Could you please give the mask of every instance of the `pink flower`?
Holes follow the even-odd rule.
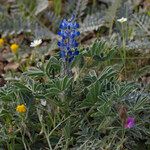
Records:
[[[135,118],[132,117],[128,117],[126,121],[125,128],[132,128],[135,124]]]

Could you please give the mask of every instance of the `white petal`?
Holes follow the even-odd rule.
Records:
[[[46,106],[47,103],[46,100],[41,100],[41,105]]]
[[[122,18],[116,20],[121,23],[128,21],[127,20],[127,18],[122,17]]]
[[[40,39],[36,40],[35,39],[32,43],[31,41],[30,47],[35,47],[41,44],[42,42],[42,40]]]
[[[30,47],[34,47],[34,43],[32,42],[31,41]]]

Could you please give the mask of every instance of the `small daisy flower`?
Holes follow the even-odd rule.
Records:
[[[125,128],[132,128],[135,124],[135,118],[132,117],[128,117],[126,121]]]
[[[15,43],[11,45],[10,48],[13,54],[17,54],[18,53],[19,45]]]
[[[36,47],[42,43],[42,40],[40,39],[36,39],[38,40],[33,40],[35,41],[31,42],[30,47]]]
[[[2,38],[0,38],[0,46],[1,48],[4,44],[4,39]]]
[[[41,105],[44,106],[46,106],[47,103],[45,99],[44,101],[43,98],[41,101]]]
[[[20,113],[25,113],[26,111],[27,110],[25,105],[24,104],[20,104],[22,105],[18,105],[16,108],[16,111]]]
[[[121,17],[123,18],[117,19],[118,22],[123,23],[127,21],[127,18]]]

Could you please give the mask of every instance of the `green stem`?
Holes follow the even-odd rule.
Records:
[[[50,149],[51,150],[52,150],[52,146],[51,146],[48,134],[47,135],[45,127],[43,127],[45,136],[49,147]]]
[[[122,32],[121,30],[122,34],[122,57],[123,63],[125,70],[125,78],[126,76],[126,39],[124,30],[124,26],[122,22],[121,27]]]

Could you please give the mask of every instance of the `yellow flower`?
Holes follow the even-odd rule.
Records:
[[[16,54],[18,51],[19,45],[18,45],[14,43],[15,44],[13,44],[10,46],[12,53]]]
[[[25,113],[26,111],[26,106],[24,104],[20,104],[22,105],[18,105],[16,108],[16,111],[20,113]]]
[[[2,38],[0,38],[0,46],[1,48],[4,44],[4,39]]]

